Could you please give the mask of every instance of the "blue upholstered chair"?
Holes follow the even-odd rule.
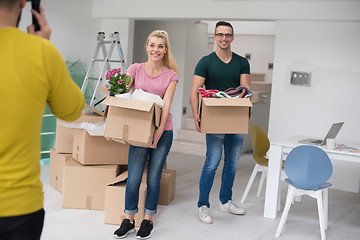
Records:
[[[289,210],[295,196],[308,195],[317,199],[318,210],[320,226],[321,239],[325,240],[325,229],[327,229],[328,209],[328,188],[332,185],[328,181],[332,174],[333,169],[332,164],[326,152],[319,147],[307,145],[302,145],[295,148],[290,152],[285,161],[284,168],[285,172],[288,177],[284,180],[289,184],[289,187],[284,210],[276,233],[276,237],[280,236],[288,215]]]

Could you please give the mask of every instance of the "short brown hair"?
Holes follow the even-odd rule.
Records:
[[[231,28],[232,29],[232,33],[234,34],[234,30],[232,25],[228,22],[224,21],[220,21],[216,23],[215,32],[216,34],[216,30],[218,26],[226,26]]]
[[[0,0],[0,7],[5,8],[9,10],[11,10],[16,4],[17,2],[18,4],[19,0]]]

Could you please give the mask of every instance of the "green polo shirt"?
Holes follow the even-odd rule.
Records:
[[[208,55],[203,57],[198,63],[195,69],[194,75],[200,76],[205,78],[205,86],[207,90],[214,89],[224,91],[229,88],[237,88],[240,84],[240,74],[250,74],[250,66],[248,60],[244,58],[233,52],[231,61],[229,63],[225,63],[213,52]]]

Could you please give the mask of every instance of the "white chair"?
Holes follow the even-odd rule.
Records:
[[[326,240],[325,229],[327,229],[328,219],[328,189],[332,184],[326,181],[331,177],[333,168],[330,160],[327,154],[320,147],[306,145],[302,145],[295,148],[291,151],[285,161],[284,169],[288,177],[285,181],[289,184],[285,207],[276,233],[276,237],[279,237],[286,221],[290,207],[294,199],[294,196],[308,195],[317,199],[318,210],[320,226],[321,239]]]

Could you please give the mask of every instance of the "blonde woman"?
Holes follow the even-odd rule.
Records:
[[[164,103],[162,109],[160,125],[155,131],[152,145],[148,147],[137,147],[131,145],[129,149],[128,166],[128,177],[126,186],[125,201],[125,211],[126,216],[119,228],[114,233],[114,238],[124,238],[130,233],[135,232],[135,225],[134,216],[138,211],[139,188],[147,159],[149,156],[149,162],[147,172],[147,192],[145,204],[145,216],[137,233],[135,238],[144,239],[150,238],[153,232],[152,216],[156,213],[159,196],[161,174],[167,156],[172,144],[173,136],[172,116],[170,112],[170,108],[178,79],[178,68],[172,55],[170,48],[168,34],[164,31],[160,30],[156,30],[149,35],[146,42],[146,49],[148,57],[147,62],[131,64],[126,73],[131,76],[131,82],[129,86],[134,90],[138,89],[158,95],[163,99]]]

